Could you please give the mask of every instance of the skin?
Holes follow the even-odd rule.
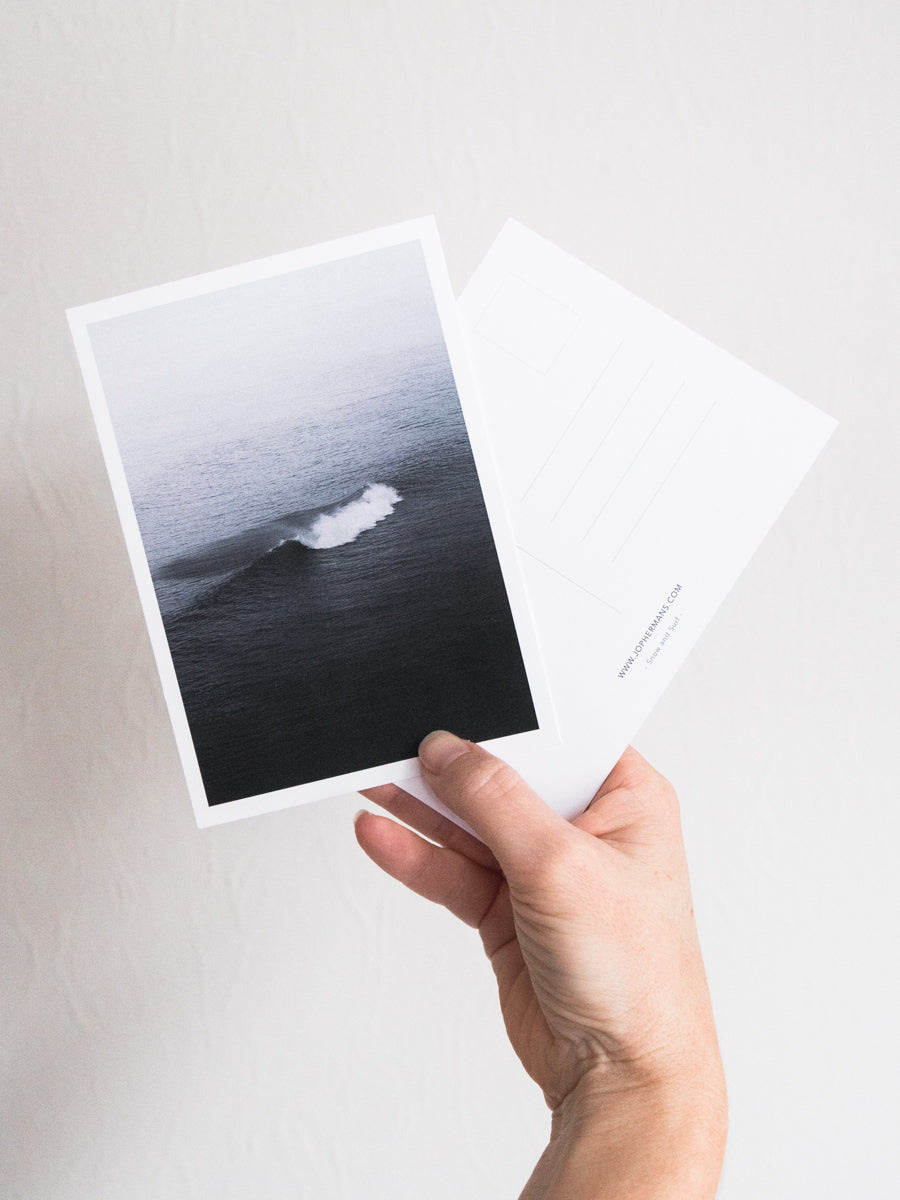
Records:
[[[423,775],[441,801],[476,833],[477,838],[392,784],[363,793],[410,828],[372,812],[358,814],[355,833],[364,852],[387,873],[477,929],[496,976],[507,1034],[526,1071],[542,1089],[552,1115],[550,1140],[520,1200],[586,1200],[714,1197],[721,1168],[726,1128],[725,1089],[708,989],[695,926],[677,799],[672,787],[633,749],[627,750],[582,815],[569,823],[548,808],[508,765],[473,744],[441,731],[429,735],[418,748]]]

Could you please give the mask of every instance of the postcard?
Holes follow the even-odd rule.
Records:
[[[119,513],[197,821],[205,826],[414,775],[418,741],[433,728],[448,727],[503,754],[555,740],[553,715],[514,548],[434,222],[423,219],[73,309],[67,313]]]
[[[547,802],[569,818],[583,809],[642,723],[836,427],[832,419],[513,220],[506,225],[461,296],[460,308],[510,509],[559,723],[561,743],[536,755],[524,747],[509,758]],[[416,794],[433,800],[421,780]],[[761,612],[760,623],[778,618]]]

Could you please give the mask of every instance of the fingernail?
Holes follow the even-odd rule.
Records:
[[[426,770],[433,774],[438,774],[444,770],[457,758],[469,750],[469,743],[444,730],[438,730],[429,734],[424,738],[419,747],[419,758]]]
[[[364,809],[359,809],[354,815],[352,819],[355,826],[361,816],[367,813],[370,810]]]

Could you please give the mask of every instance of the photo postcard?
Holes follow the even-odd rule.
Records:
[[[554,734],[552,713],[504,510],[434,222],[429,218],[72,309],[69,321],[102,446],[197,819],[204,826],[415,775],[417,742],[432,729],[446,728],[501,753]]]

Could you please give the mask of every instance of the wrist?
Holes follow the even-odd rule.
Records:
[[[625,1071],[616,1079],[604,1070],[602,1077],[587,1075],[553,1113],[551,1140],[520,1200],[676,1200],[713,1200],[721,1171],[727,1125],[727,1107],[720,1065],[705,1075],[647,1080]]]

